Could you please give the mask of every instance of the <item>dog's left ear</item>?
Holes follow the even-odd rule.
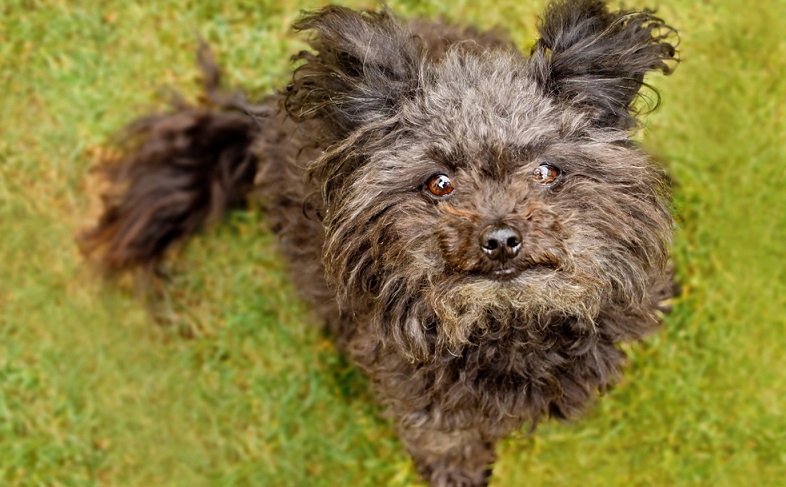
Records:
[[[312,36],[307,40],[315,52],[302,52],[294,59],[306,61],[295,72],[287,94],[286,109],[297,120],[312,118],[321,119],[327,136],[335,141],[344,138],[361,125],[384,120],[395,114],[401,100],[410,95],[417,89],[422,57],[421,45],[386,8],[379,12],[357,12],[343,7],[330,6],[305,14],[294,26],[295,30],[309,32]]]
[[[644,83],[644,75],[651,71],[672,72],[677,61],[675,45],[669,42],[677,33],[649,10],[609,12],[603,0],[564,0],[550,3],[539,25],[540,38],[533,48],[531,60],[537,80],[543,87],[545,92],[561,101],[591,111],[593,119],[598,126],[629,129],[637,125],[634,99]]]

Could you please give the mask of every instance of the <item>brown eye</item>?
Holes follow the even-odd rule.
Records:
[[[440,174],[433,177],[429,179],[427,183],[427,187],[430,193],[436,196],[441,197],[451,194],[454,189],[450,180],[446,175]]]
[[[549,164],[542,164],[533,171],[533,177],[534,181],[542,185],[547,186],[553,184],[559,177],[561,173],[560,169],[556,167]]]

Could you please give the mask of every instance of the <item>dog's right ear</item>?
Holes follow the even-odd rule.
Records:
[[[292,82],[287,88],[286,110],[296,120],[315,118],[322,120],[326,135],[334,141],[343,139],[359,126],[387,119],[397,112],[400,101],[413,94],[418,87],[422,55],[420,44],[386,8],[379,12],[356,12],[342,7],[330,6],[305,14],[294,26],[295,30],[310,32],[309,44],[315,52],[302,52],[293,59],[306,62],[295,70]]]

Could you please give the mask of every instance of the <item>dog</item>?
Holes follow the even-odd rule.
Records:
[[[112,274],[136,269],[153,276],[169,250],[249,197],[261,204],[298,290],[315,310],[338,346],[368,377],[423,478],[433,486],[479,486],[488,484],[495,458],[495,444],[511,432],[549,417],[565,420],[575,418],[619,379],[626,358],[618,344],[642,338],[658,325],[658,299],[667,281],[672,219],[667,175],[631,138],[639,125],[647,72],[671,73],[678,62],[674,30],[648,10],[610,11],[602,0],[560,0],[550,3],[538,23],[538,39],[528,54],[521,53],[503,34],[422,20],[402,21],[387,8],[359,12],[333,5],[303,14],[293,27],[309,41],[310,49],[296,55],[292,81],[280,91],[255,102],[220,88],[219,70],[204,45],[199,56],[206,81],[202,104],[177,103],[169,112],[144,117],[128,125],[118,149],[99,165],[108,184],[99,221],[80,237],[81,250]]]

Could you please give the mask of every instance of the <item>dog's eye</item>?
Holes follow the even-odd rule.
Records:
[[[436,196],[441,197],[446,196],[452,193],[454,188],[453,187],[450,178],[443,174],[439,174],[432,177],[427,181],[427,187],[430,193]]]
[[[553,184],[558,179],[561,174],[560,169],[555,166],[548,164],[541,164],[532,173],[534,181],[541,185],[547,186]]]

